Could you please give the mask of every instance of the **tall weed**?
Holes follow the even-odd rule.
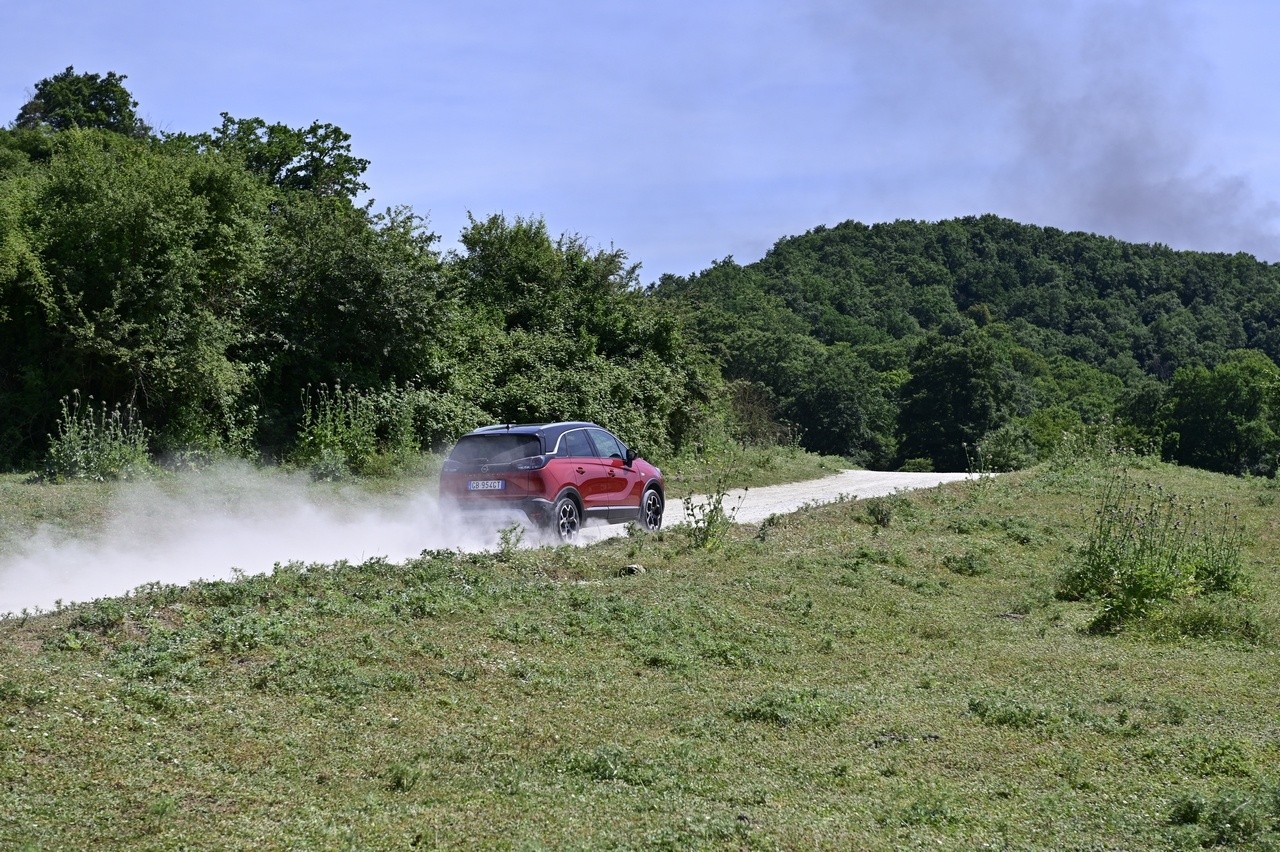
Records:
[[[727,492],[723,484],[719,484],[712,493],[704,497],[690,497],[684,501],[684,512],[693,543],[697,548],[715,550],[722,547],[744,498],[740,497],[726,509]]]
[[[305,388],[302,395],[302,418],[301,427],[291,460],[294,464],[308,468],[316,479],[338,479],[351,474],[366,475],[386,474],[400,469],[409,458],[416,455],[420,448],[414,425],[415,416],[414,389],[411,385],[400,387],[393,383],[386,388],[372,391],[349,387],[336,383],[332,389],[325,385]]]
[[[1244,531],[1226,506],[1215,511],[1203,501],[1197,505],[1188,504],[1157,486],[1139,486],[1123,474],[1109,482],[1081,558],[1060,578],[1056,592],[1060,599],[1098,601],[1100,608],[1090,626],[1094,632],[1107,632],[1152,616],[1165,605],[1208,595],[1239,595],[1245,591],[1241,553]]]
[[[76,479],[106,480],[127,478],[150,467],[148,448],[151,436],[149,431],[141,422],[132,406],[109,407],[105,401],[96,407],[92,396],[83,401],[78,390],[62,399],[56,434],[51,435],[44,467],[44,477],[53,480]]]
[[[1101,467],[1105,469],[1139,467],[1153,459],[1158,459],[1158,450],[1149,443],[1135,445],[1131,435],[1126,435],[1124,431],[1110,420],[1097,423],[1084,424],[1075,429],[1064,432],[1046,460],[1046,465],[1050,471],[1063,472],[1084,467]]]

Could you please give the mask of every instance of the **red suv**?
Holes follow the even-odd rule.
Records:
[[[552,530],[561,541],[573,541],[585,519],[614,523],[634,522],[648,531],[660,528],[665,504],[665,482],[660,470],[640,457],[610,432],[590,422],[562,422],[546,424],[498,425],[479,428],[462,437],[444,463],[441,475],[440,497],[465,510],[512,510],[524,513],[535,525]]]

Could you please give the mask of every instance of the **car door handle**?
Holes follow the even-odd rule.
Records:
[[[612,478],[616,477],[616,473],[612,470],[609,470],[607,475]]]
[[[579,474],[584,474],[586,469],[580,466],[576,468],[576,472]]]

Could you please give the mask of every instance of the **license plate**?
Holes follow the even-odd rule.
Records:
[[[468,491],[484,491],[505,490],[506,484],[506,480],[474,480],[468,482]]]

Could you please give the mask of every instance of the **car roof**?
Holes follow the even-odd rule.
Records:
[[[554,446],[564,432],[579,428],[595,428],[604,429],[595,423],[583,421],[563,421],[563,422],[528,424],[500,424],[482,427],[474,430],[467,435],[511,434],[522,435],[540,435],[548,445]]]

